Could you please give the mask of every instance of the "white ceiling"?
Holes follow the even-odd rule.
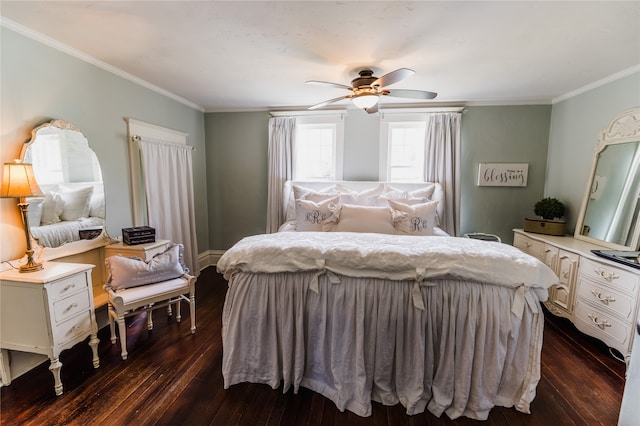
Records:
[[[439,1],[406,2],[402,1],[71,1],[0,1],[3,25],[28,33],[35,31],[84,57],[145,82],[206,111],[225,111],[302,108],[349,93],[341,89],[308,85],[305,80],[319,80],[348,84],[362,67],[371,66],[378,76],[401,67],[411,68],[417,73],[391,87],[435,91],[440,95],[426,104],[478,104],[549,103],[594,84],[640,69],[640,1]],[[385,104],[396,103],[398,98],[385,98]]]

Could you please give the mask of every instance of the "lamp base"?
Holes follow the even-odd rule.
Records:
[[[20,266],[19,268],[19,272],[24,273],[39,271],[44,269],[42,264],[40,263],[31,263],[27,262],[26,264]]]
[[[27,259],[26,263],[19,267],[19,272],[24,273],[33,272],[41,270],[44,268],[42,264],[43,263],[35,262],[33,256],[34,252],[30,247],[26,252]]]

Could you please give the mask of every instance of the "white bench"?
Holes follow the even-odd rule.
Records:
[[[159,308],[168,307],[169,315],[172,315],[172,305],[175,303],[176,321],[181,322],[180,303],[183,299],[190,304],[191,334],[195,333],[195,285],[196,277],[185,274],[180,277],[162,282],[150,284],[115,291],[107,289],[109,319],[112,345],[116,343],[115,324],[117,320],[122,350],[121,355],[123,360],[127,359],[127,351],[125,318],[136,314],[143,310],[147,312],[147,330],[153,330],[152,311]]]

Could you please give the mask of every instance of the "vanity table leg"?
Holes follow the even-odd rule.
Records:
[[[98,349],[99,339],[98,339],[96,334],[91,334],[89,342],[89,346],[91,347],[93,355],[93,362],[94,368],[98,368],[100,364],[99,358],[98,355]]]
[[[12,381],[11,377],[10,364],[10,356],[8,350],[2,349],[0,352],[0,380],[2,386],[8,386]]]
[[[62,363],[60,362],[58,357],[51,359],[51,363],[49,369],[52,373],[54,377],[54,387],[56,396],[62,395],[63,391],[63,384],[62,386],[60,371],[61,371]]]

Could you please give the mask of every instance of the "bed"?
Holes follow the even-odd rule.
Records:
[[[409,232],[404,225],[415,223],[395,210],[387,215],[395,232],[391,232],[386,224],[374,233],[368,226],[379,214],[351,222],[359,230],[346,230],[340,223],[346,204],[335,206],[343,200],[354,202],[354,198],[336,198],[329,184],[322,188],[297,185],[307,191],[294,193],[295,181],[286,185],[285,204],[288,220],[278,233],[246,237],[227,250],[216,266],[229,282],[223,313],[223,373],[225,389],[242,382],[260,383],[296,392],[302,385],[331,399],[340,411],[349,410],[361,416],[370,416],[373,400],[388,405],[402,404],[409,416],[428,410],[439,417],[444,413],[453,419],[463,416],[484,421],[494,405],[511,407],[528,414],[540,376],[540,353],[542,345],[543,315],[538,302],[546,300],[548,288],[559,280],[542,262],[506,244],[448,236],[437,227],[442,210],[430,203],[429,218],[416,223],[423,225],[432,219],[431,225]],[[430,201],[440,201],[439,185],[423,183],[407,186],[383,183],[382,188],[403,191],[405,198],[393,197],[383,190],[376,196],[387,198],[388,205],[429,193]],[[309,211],[295,211],[306,197],[322,205],[322,198],[307,195],[323,191],[332,197],[332,207],[310,218],[322,218],[319,230],[299,225]],[[371,188],[380,188],[381,183],[345,183],[332,186],[347,193],[370,194]]]
[[[57,247],[70,242],[80,240],[88,234],[89,238],[94,237],[101,232],[105,224],[105,214],[104,191],[102,182],[82,182],[50,185],[44,184],[40,186],[44,194],[39,197],[28,198],[29,205],[28,214],[31,235],[44,247]],[[85,230],[87,234],[81,234],[80,230]]]

